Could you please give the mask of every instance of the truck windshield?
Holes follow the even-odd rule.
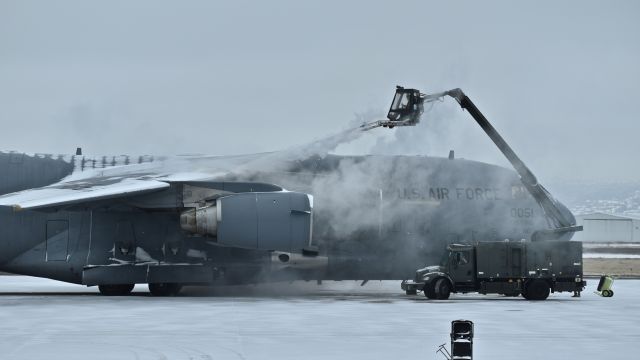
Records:
[[[450,252],[449,251],[445,251],[442,256],[440,261],[439,264],[441,267],[445,267],[448,265]]]

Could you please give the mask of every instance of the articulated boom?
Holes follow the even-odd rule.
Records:
[[[431,102],[439,100],[446,96],[454,98],[462,108],[466,109],[512,165],[518,174],[524,186],[543,210],[552,223],[552,230],[537,230],[532,236],[532,240],[557,239],[568,233],[582,230],[582,226],[576,226],[574,221],[568,210],[562,207],[538,181],[535,176],[471,100],[462,90],[458,88],[443,92],[432,94],[424,94],[415,89],[408,89],[398,86],[386,120],[363,124],[361,128],[365,131],[378,127],[411,126],[417,125],[423,112],[423,102]]]

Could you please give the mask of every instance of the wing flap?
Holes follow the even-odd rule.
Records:
[[[107,182],[101,181],[94,183],[90,180],[75,182],[60,183],[45,187],[27,190],[0,196],[0,206],[11,206],[14,210],[29,209],[36,209],[68,205],[100,200],[125,197],[155,191],[169,187],[168,183],[151,179],[121,178]]]

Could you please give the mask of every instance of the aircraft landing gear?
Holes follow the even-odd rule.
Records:
[[[98,288],[101,294],[105,296],[120,296],[129,295],[133,289],[135,285],[133,284],[107,284],[103,285],[99,285]]]
[[[183,285],[176,283],[150,283],[148,285],[150,293],[155,296],[173,296],[177,295],[180,291]]]

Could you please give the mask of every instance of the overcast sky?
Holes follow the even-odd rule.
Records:
[[[539,177],[546,180],[640,180],[640,127],[638,103],[640,91],[640,1],[595,2],[448,2],[404,1],[400,2],[292,1],[172,1],[0,1],[0,149],[34,152],[72,153],[78,145],[93,154],[170,154],[189,153],[232,154],[271,151],[302,143],[341,130],[355,119],[386,114],[396,83],[433,92],[461,86]],[[419,129],[381,130],[338,150],[343,153],[390,153],[446,156],[449,149],[456,149],[456,156],[503,165],[505,161],[473,121],[449,99],[429,111]]]

